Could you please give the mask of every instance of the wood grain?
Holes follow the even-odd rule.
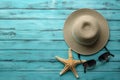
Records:
[[[100,0],[102,1],[96,0],[79,0],[81,1],[77,0],[78,1],[72,0],[34,0],[36,1],[30,0],[24,0],[26,1],[22,0],[23,1],[19,0],[1,0],[0,3],[0,8],[3,9],[17,9],[15,8],[19,9],[17,8],[22,9],[74,9],[85,8],[100,9],[120,9],[120,4],[119,6],[120,1],[118,0],[110,0],[112,1],[106,0]]]
[[[0,20],[0,26],[1,24],[0,29],[0,30],[4,30],[9,31],[9,30],[18,31],[55,31],[62,30],[64,25],[65,20]],[[120,24],[119,25],[120,21],[108,20],[108,22],[110,30],[120,31],[118,30],[120,30],[120,26],[119,28]]]
[[[18,62],[16,61],[21,62],[25,62],[23,61],[28,62],[43,62],[41,61],[46,62],[56,62],[57,60],[56,61],[55,56],[59,56],[67,59],[68,57],[67,58],[68,53],[67,50],[46,50],[48,51],[44,50],[26,50],[28,49],[24,50],[19,50],[21,49],[17,50],[19,49],[15,50],[17,49],[13,50],[9,49],[10,50],[0,50],[0,55],[1,53],[0,59],[1,63],[3,61],[10,62],[10,61],[14,62]],[[91,56],[83,56],[82,54],[81,59],[90,60],[88,59],[93,59],[98,60],[98,57],[105,52],[106,52],[104,49],[102,50],[96,54],[95,54]],[[120,56],[119,52],[120,52],[119,50],[110,50],[111,53],[115,55],[115,57],[110,59],[110,61],[115,62],[119,62],[120,60],[119,56]],[[74,59],[78,59],[78,55],[74,52],[73,53]]]
[[[10,40],[19,41],[61,41],[62,40],[63,41],[64,40],[63,35],[63,31],[59,30],[47,31],[49,30],[41,31],[42,30],[35,31],[30,31],[32,30],[28,31],[24,31],[12,30],[0,30],[0,39],[1,37],[0,41],[6,41]],[[110,39],[108,40],[115,41],[119,41],[120,39],[120,35],[119,31],[110,31],[111,35],[110,33]]]
[[[28,51],[24,50],[20,51],[15,51],[15,50],[13,51],[0,51],[0,52],[2,56],[0,56],[0,71],[52,71],[50,72],[58,71],[58,72],[63,68],[63,64],[59,63],[55,58],[56,55],[67,59],[67,51],[46,51],[48,52],[42,51],[35,51],[37,50],[32,51]],[[102,63],[98,61],[98,57],[103,53],[106,51],[103,50],[96,54],[91,56],[81,56],[81,59],[87,60],[91,59],[95,59],[97,61],[97,65],[96,65],[95,69],[90,70],[90,72],[107,72],[118,71],[116,72],[120,71],[119,60],[120,62],[119,54],[120,56],[119,51],[110,51],[111,53],[115,55],[115,56],[113,59],[111,56],[110,62],[106,63]],[[77,68],[77,70],[83,72],[83,69],[82,65],[79,65]],[[76,53],[73,53],[73,57],[78,60],[78,57]]]
[[[9,71],[5,72],[1,72],[0,77],[0,79],[5,80],[7,80],[9,77],[9,80],[17,79],[18,80],[40,80],[41,79],[48,80],[48,78],[51,80],[65,80],[69,78],[72,80],[76,80],[76,79],[72,73],[70,72],[69,72],[64,75],[60,77],[59,74],[59,72],[38,72],[40,71],[36,72],[18,72],[14,71],[10,72],[12,71]],[[80,72],[78,73],[80,77],[78,80],[82,80],[80,79],[85,80],[89,80],[87,79],[92,80],[114,80],[112,79],[117,80],[120,78],[119,76],[120,72],[89,72],[86,74],[82,73],[84,72]],[[112,75],[112,77],[109,76]]]
[[[48,19],[46,20],[51,19],[59,20],[60,19],[65,20],[68,16],[69,15],[74,11],[76,10],[28,10],[16,9],[12,10],[14,9],[10,10],[12,9],[8,10],[10,9],[6,10],[0,10],[1,15],[0,13],[0,19],[3,20],[7,20],[5,19],[10,20],[8,19],[13,20],[15,19],[16,20],[20,19],[18,20],[26,20],[30,19],[34,20],[38,20],[41,19],[39,20],[43,19],[42,20],[46,19],[44,20]],[[111,20],[119,20],[120,18],[119,13],[120,15],[120,10],[96,10],[103,15],[106,19]]]
[[[0,45],[3,47],[0,47],[0,49],[6,49],[4,50],[9,49],[26,49],[31,50],[29,49],[38,50],[36,49],[41,50],[51,50],[49,49],[53,50],[57,49],[55,50],[62,50],[66,49],[67,51],[68,47],[64,41],[60,41],[56,40],[58,41],[0,41]],[[120,42],[118,41],[109,41],[108,45],[106,46],[111,50],[120,50],[120,46],[119,48]]]
[[[86,74],[83,73],[83,66],[81,65],[77,66],[77,70],[79,74],[80,78],[77,80],[119,80],[120,78],[119,73],[120,75],[120,57],[119,59],[120,53],[120,26],[120,0],[87,0],[33,0],[0,0],[0,80],[49,80],[47,79],[54,80],[76,80],[76,79],[72,73],[73,72],[68,72],[64,75],[63,76],[59,76],[59,72],[61,71],[64,66],[64,65],[58,62],[55,58],[55,56],[59,56],[67,59],[68,54],[67,53],[68,47],[64,40],[63,33],[62,29],[63,29],[64,24],[65,20],[72,12],[81,8],[89,8],[97,10],[100,13],[107,19],[110,29],[110,38],[107,47],[110,51],[111,53],[115,55],[115,57],[110,59],[110,62],[106,63],[102,63],[98,61],[98,57],[103,53],[106,52],[104,49],[99,52],[96,54],[89,56],[81,56],[81,59],[90,60],[90,59],[94,59],[97,61],[97,65],[94,69],[88,70]],[[78,55],[74,52],[73,53],[74,59],[78,59]]]

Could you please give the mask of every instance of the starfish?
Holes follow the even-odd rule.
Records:
[[[78,74],[75,68],[77,65],[83,63],[87,61],[85,60],[75,60],[73,59],[72,54],[71,48],[69,48],[68,53],[68,59],[64,59],[57,56],[56,57],[57,60],[63,63],[64,63],[65,67],[64,68],[60,73],[60,75],[61,75],[68,71],[69,70],[71,70],[74,74],[76,78],[79,78]]]

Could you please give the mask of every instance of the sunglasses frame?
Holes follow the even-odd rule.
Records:
[[[98,57],[98,59],[100,62],[105,61],[105,62],[109,62],[109,58],[110,56],[114,57],[114,55],[110,53],[110,51],[105,47],[104,47],[107,52],[104,53]],[[84,73],[86,73],[87,67],[91,67],[96,65],[96,60],[92,59],[90,60],[89,60],[83,63],[84,71]],[[79,53],[78,56],[79,60],[81,60],[80,55]]]
[[[87,60],[89,61],[83,63],[84,69],[84,73],[86,73],[87,67],[92,67],[96,65],[96,60],[92,59],[91,60]]]
[[[114,55],[110,53],[110,52],[105,46],[105,48],[107,52],[104,53],[98,57],[98,60],[101,61],[109,62],[109,58],[110,56],[114,57]]]

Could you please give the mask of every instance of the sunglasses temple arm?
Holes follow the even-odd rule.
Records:
[[[80,56],[82,55],[78,54],[78,57],[80,61],[81,61],[81,60]],[[86,73],[86,67],[84,65],[84,73]]]
[[[84,73],[86,73],[86,67],[84,65]]]
[[[113,54],[109,54],[113,57],[115,56]]]
[[[80,59],[81,55],[79,54],[78,53],[78,57],[81,62],[81,57]]]
[[[103,47],[107,50],[105,51],[108,51],[113,58],[114,56],[114,55],[110,53],[108,49],[105,47],[107,46]]]
[[[105,50],[109,52],[109,51],[105,45],[104,49],[105,47]]]

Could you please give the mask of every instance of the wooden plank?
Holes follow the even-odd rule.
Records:
[[[67,51],[53,51],[55,50],[51,51],[52,50],[48,51],[35,51],[37,50],[31,51],[22,50],[24,51],[17,51],[13,50],[11,51],[0,51],[0,71],[7,71],[5,70],[14,71],[14,70],[21,71],[27,71],[25,70],[32,71],[60,71],[64,66],[64,65],[57,61],[55,58],[56,55],[63,58],[67,59],[68,56]],[[81,56],[81,59],[87,60],[94,59],[97,61],[97,64],[95,69],[89,71],[95,72],[93,71],[97,72],[100,71],[104,72],[102,71],[120,71],[119,66],[120,68],[119,63],[120,60],[119,55],[120,57],[119,51],[110,51],[111,53],[115,55],[115,57],[110,59],[110,62],[105,64],[102,63],[98,61],[98,57],[103,53],[106,51],[102,51],[94,55],[90,56]],[[83,71],[83,69],[82,65],[79,65],[77,68],[78,71]],[[74,51],[73,53],[74,59],[75,59],[79,60],[78,59],[77,53],[76,55]]]
[[[36,71],[43,72],[43,71],[47,72],[51,71],[52,72],[56,72],[54,71],[60,72],[64,67],[64,65],[62,63],[58,62],[0,62],[0,72],[5,71]],[[112,71],[116,72],[120,72],[120,67],[119,62],[114,62],[104,63],[104,64],[97,61],[97,65],[93,68],[95,69],[88,69],[88,72],[114,72]],[[78,71],[83,72],[84,70],[83,66],[81,65],[83,64],[79,65],[76,67],[77,72]]]
[[[57,41],[59,40],[55,41],[47,41],[41,40],[43,41],[0,41],[0,45],[3,47],[0,47],[0,49],[3,49],[1,50],[6,49],[4,50],[9,49],[7,50],[12,49],[22,49],[26,50],[24,49],[33,50],[31,49],[36,50],[38,50],[36,49],[41,50],[50,50],[48,49],[56,50],[54,49],[59,50],[69,49],[68,48],[68,47],[64,41]],[[120,50],[120,46],[119,48],[120,42],[118,41],[109,41],[108,45],[106,46],[111,50]]]
[[[19,0],[1,0],[0,3],[0,8],[3,9],[14,9],[18,8],[27,9],[73,9],[80,8],[84,8],[88,7],[86,8],[101,9],[120,9],[120,4],[119,6],[120,1],[118,0],[111,0],[113,1],[105,0],[100,1],[98,0],[82,0],[78,1],[72,0],[35,0],[33,3],[33,0],[27,0],[23,1]],[[19,5],[18,3],[19,1]]]
[[[31,19],[36,20],[43,19],[41,20],[48,19],[66,19],[68,16],[69,15],[74,11],[76,10],[30,10],[16,9],[12,10],[14,9],[10,9],[6,10],[0,10],[0,14],[1,12],[0,17],[1,20],[6,19],[4,20],[9,19],[15,20],[13,19],[17,20],[16,19],[24,20],[22,19],[28,19],[26,20]],[[111,20],[120,20],[120,15],[119,17],[120,11],[120,10],[96,10],[103,15],[106,19]]]
[[[63,28],[64,20],[58,20],[56,23],[55,20],[26,20],[28,21],[24,20],[20,20],[22,21],[16,20],[1,20],[0,23],[1,27],[0,25],[0,38],[3,39],[13,39],[11,40],[15,39],[14,40],[16,39],[21,40],[19,39],[23,40],[32,39],[32,40],[36,39],[34,40],[39,39],[46,39],[50,40],[54,39],[58,40],[56,39],[63,39],[63,32],[61,31]],[[120,21],[108,21],[109,23],[110,28],[110,32],[111,36],[110,35],[110,40],[118,40],[120,39],[119,34],[120,27],[119,26],[118,28],[119,24]],[[9,24],[6,24],[7,23]]]
[[[8,80],[6,79],[13,80],[41,80],[39,79],[45,80],[49,80],[47,79],[54,80],[67,80],[68,78],[71,80],[77,80],[71,72],[69,72],[64,75],[60,77],[59,74],[60,70],[64,67],[61,63],[56,60],[55,57],[56,55],[65,58],[68,56],[67,51],[68,48],[63,39],[63,34],[62,30],[63,26],[65,20],[69,14],[77,9],[81,8],[85,8],[86,6],[89,8],[95,9],[103,15],[108,20],[110,27],[110,34],[111,32],[110,40],[107,46],[109,48],[110,52],[114,54],[116,56],[113,58],[111,58],[109,63],[104,64],[100,63],[97,59],[99,55],[100,55],[104,52],[106,52],[104,50],[94,55],[90,56],[81,56],[82,59],[86,59],[87,60],[92,59],[96,59],[97,61],[97,65],[95,69],[89,70],[86,75],[85,73],[84,75],[83,70],[82,64],[77,67],[77,71],[78,71],[80,76],[80,80],[117,80],[120,78],[119,73],[120,75],[120,66],[119,64],[120,60],[119,56],[120,48],[119,49],[120,41],[119,33],[120,29],[119,26],[120,18],[119,13],[120,15],[120,4],[119,6],[120,1],[118,0],[114,0],[110,1],[106,0],[101,1],[97,0],[91,0],[93,1],[87,0],[76,1],[72,0],[34,0],[36,1],[30,0],[23,0],[25,1],[17,0],[1,0],[0,3],[0,80]],[[74,58],[78,60],[77,53],[76,55],[73,51]]]
[[[15,31],[13,30],[20,31],[35,31],[33,30],[42,31],[59,30],[62,30],[64,25],[64,21],[66,20],[56,20],[58,21],[54,20],[0,20],[0,26],[1,24],[0,29],[1,30],[11,30]],[[112,30],[120,30],[120,26],[119,28],[120,24],[119,25],[120,21],[110,21],[112,20],[108,21],[108,23],[111,31]]]
[[[66,59],[68,58],[68,50],[0,50],[0,61],[6,61],[10,62],[8,61],[19,62],[25,62],[23,61],[28,62],[41,62],[41,61],[45,62],[49,61],[47,62],[56,62],[57,60],[56,61],[55,56],[59,56]],[[81,55],[81,59],[90,60],[88,59],[93,59],[98,60],[98,57],[105,52],[106,52],[104,49],[102,50],[96,54],[95,54],[91,56],[85,56]],[[110,59],[110,61],[120,61],[120,57],[119,59],[120,53],[119,54],[120,50],[110,50],[111,53],[115,55],[115,57]],[[79,59],[78,58],[77,52],[76,54],[73,50],[73,55],[75,59]]]
[[[9,80],[42,80],[40,79],[44,80],[42,79],[46,80],[50,79],[51,80],[58,80],[59,79],[59,75],[58,72],[16,72],[12,71],[14,72],[0,72],[0,79],[3,80],[7,80],[9,77]],[[54,75],[54,77],[51,76]],[[6,78],[6,76],[7,76],[7,77]]]
[[[69,80],[76,80],[76,79],[73,74],[74,73],[68,72],[62,76],[61,75],[60,77],[58,72],[13,72],[15,71],[11,72],[7,71],[9,72],[1,72],[0,75],[0,79],[3,80],[7,80],[9,77],[9,80],[15,80],[13,79],[18,80],[40,80],[40,79],[44,80],[48,80],[48,78],[51,80],[65,80],[69,78]],[[120,72],[93,72],[89,73],[89,72],[86,74],[82,73],[84,72],[80,72],[78,73],[80,77],[78,80],[80,79],[81,80],[118,80],[120,77],[120,75],[119,77]]]
[[[85,74],[83,73],[79,73],[80,78],[78,80],[118,80],[120,78],[119,74],[120,74],[119,72],[89,72]],[[73,74],[71,73],[63,75],[60,79],[63,80],[65,80],[69,78],[69,79],[73,80],[77,80],[78,79],[75,79]]]
[[[40,30],[41,31],[37,30],[39,31],[33,31],[29,30],[25,31],[11,30],[0,30],[0,41],[8,40],[12,40],[21,41],[19,40],[24,41],[45,41],[60,40],[64,40],[63,33],[63,31],[61,30],[52,30],[48,31],[50,30],[44,30],[46,31],[42,30],[44,31]],[[120,31],[110,31],[110,40],[112,40],[119,41],[120,39],[120,32],[119,34]]]
[[[68,56],[67,51],[35,51],[37,50],[33,51],[27,51],[23,50],[25,51],[0,51],[0,71],[47,71],[45,72],[54,71],[59,71],[65,66],[62,63],[58,62],[55,58],[56,55],[65,59],[67,59]],[[115,55],[115,57],[110,59],[110,62],[106,63],[102,63],[98,61],[98,57],[103,53],[106,51],[102,51],[94,55],[90,56],[85,56],[81,55],[81,59],[87,60],[94,59],[97,61],[97,65],[96,65],[95,69],[89,70],[91,72],[99,72],[103,71],[101,72],[110,71],[120,71],[120,67],[119,62],[120,60],[119,55],[120,57],[119,51],[110,51],[111,53]],[[78,71],[83,71],[83,69],[82,65],[79,65],[77,68]],[[74,59],[78,60],[78,55],[73,52]]]

